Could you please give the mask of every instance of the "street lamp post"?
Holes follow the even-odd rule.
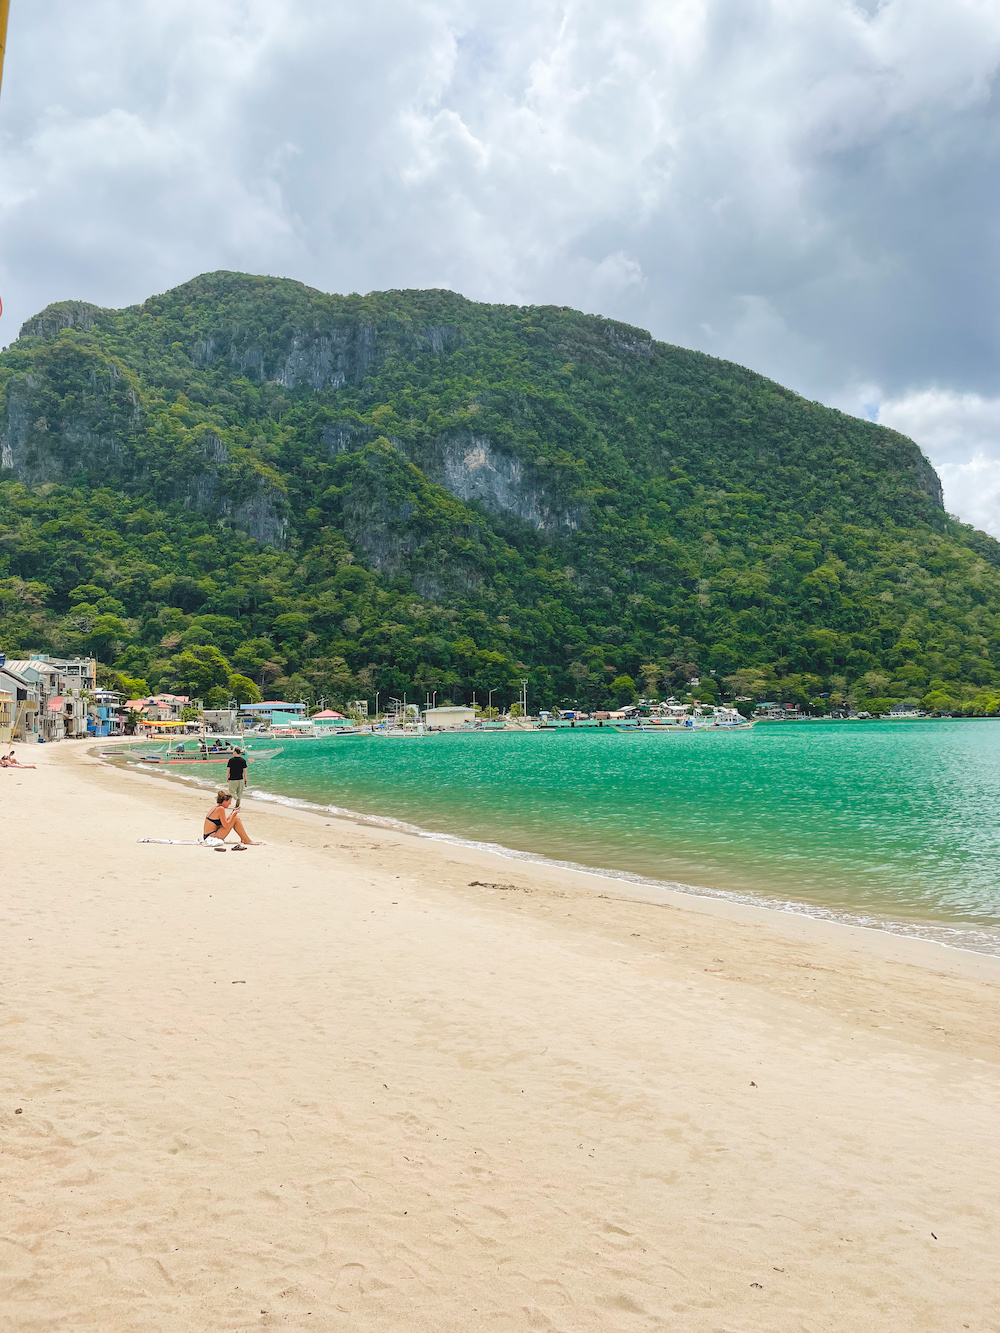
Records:
[[[492,696],[495,690],[490,689],[488,693],[488,707],[487,712],[489,717],[492,719]]]

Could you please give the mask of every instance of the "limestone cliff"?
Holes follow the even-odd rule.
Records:
[[[28,321],[6,359],[0,409],[0,467],[29,486],[53,482],[119,486],[203,513],[270,546],[338,524],[362,558],[388,575],[409,578],[429,595],[488,586],[497,540],[526,548],[566,547],[556,560],[567,567],[592,564],[591,549],[600,532],[625,566],[640,558],[651,577],[673,577],[680,568],[669,543],[649,538],[672,495],[761,494],[806,516],[836,509],[853,522],[944,522],[939,479],[918,449],[901,436],[810,403],[744,369],[656,342],[643,330],[558,308],[485,307],[444,291],[333,298],[288,281],[212,273],[127,311],[105,311],[83,302],[60,302]]]

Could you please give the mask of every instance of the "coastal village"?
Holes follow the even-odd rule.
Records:
[[[356,700],[347,705],[348,714],[328,708],[310,710],[306,703],[274,700],[219,709],[204,709],[202,700],[163,691],[133,700],[98,685],[98,662],[92,657],[61,658],[40,652],[10,660],[0,651],[0,744],[113,738],[133,734],[200,732],[215,733],[257,731],[301,737],[360,726],[435,731],[537,727],[544,729],[612,724],[621,727],[696,725],[747,726],[760,721],[815,721],[796,706],[760,700],[746,717],[733,708],[692,709],[692,705],[672,698],[655,705],[643,700],[638,706],[590,714],[576,710],[543,710],[535,717],[502,715],[470,705],[401,705],[392,715],[369,717],[368,701]],[[889,717],[922,717],[926,714],[908,704],[892,708]],[[851,713],[843,716],[857,720],[870,715]]]
[[[0,652],[0,742],[27,741],[53,742],[68,739],[105,738],[124,734],[129,709],[137,708],[152,719],[178,720],[189,700],[166,694],[139,701],[126,701],[121,694],[97,687],[97,660],[87,657],[66,659],[38,653],[23,659],[8,659]]]

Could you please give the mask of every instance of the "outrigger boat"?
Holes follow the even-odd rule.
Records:
[[[736,709],[725,707],[712,707],[689,714],[664,718],[645,718],[617,721],[610,724],[618,730],[639,731],[646,733],[655,732],[673,732],[693,730],[750,730],[755,724],[755,720],[743,717]]]
[[[176,765],[188,764],[225,763],[235,752],[235,743],[227,739],[224,744],[208,745],[200,741],[190,742],[167,743],[165,750],[161,752],[140,754],[139,761],[143,763]],[[241,751],[249,763],[273,757],[281,752],[281,747],[270,749],[253,749],[240,745]]]

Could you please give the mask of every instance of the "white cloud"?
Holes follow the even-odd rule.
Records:
[[[987,0],[615,0],[365,0],[170,0],[55,0],[13,8],[0,119],[0,274],[6,310],[0,341],[46,302],[71,295],[119,306],[216,267],[292,275],[326,290],[450,286],[476,299],[571,304],[641,324],[659,337],[741,361],[815,398],[892,411],[931,384],[958,399],[1000,397],[995,219],[1000,203],[1000,108],[991,95],[1000,62],[1000,7]],[[947,494],[962,514],[982,522],[980,453],[957,442]]]
[[[935,466],[941,478],[947,510],[1000,538],[1000,399],[938,390],[923,390],[894,399],[884,400],[879,407],[878,420],[912,438],[919,444]]]

